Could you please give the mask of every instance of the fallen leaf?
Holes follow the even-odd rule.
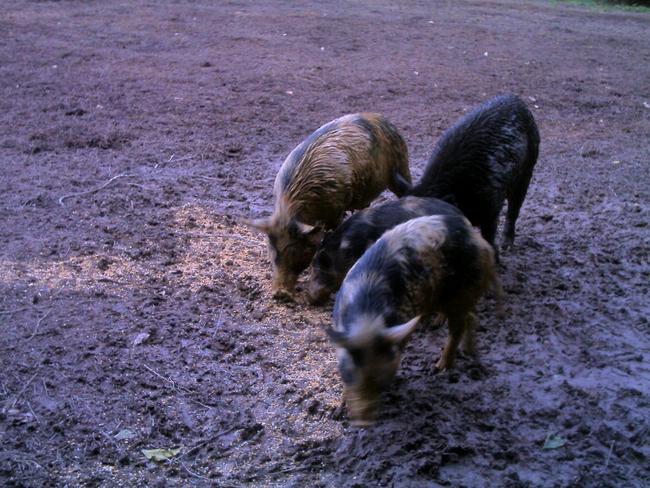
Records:
[[[650,103],[646,102],[643,102],[643,106],[646,108],[650,109]]]
[[[113,437],[117,440],[127,440],[131,439],[135,437],[135,433],[127,429],[124,429],[120,431]]]
[[[160,449],[142,449],[142,452],[147,459],[159,462],[168,460],[177,455],[181,450],[181,448],[169,449],[162,448]]]
[[[566,444],[566,440],[560,436],[555,434],[548,434],[544,444],[543,449],[556,449],[561,447]]]
[[[134,347],[139,345],[143,343],[148,339],[150,338],[150,334],[145,332],[141,332],[143,333],[140,333],[135,337],[133,341],[133,345]]]

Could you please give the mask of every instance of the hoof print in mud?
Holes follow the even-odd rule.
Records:
[[[472,380],[476,381],[485,379],[487,376],[487,372],[483,366],[479,365],[473,365],[466,368],[466,373],[468,377]]]
[[[102,271],[107,271],[110,267],[113,262],[113,261],[107,258],[103,257],[97,262],[97,268]]]
[[[265,430],[264,426],[260,423],[256,423],[245,427],[240,431],[240,440],[243,442],[252,440],[263,435]]]
[[[454,370],[446,370],[442,372],[442,373],[446,375],[447,382],[453,384],[457,383],[460,381],[461,375],[458,371]]]
[[[307,407],[306,411],[309,415],[313,415],[317,414],[320,410],[321,406],[320,402],[317,400],[312,400]]]

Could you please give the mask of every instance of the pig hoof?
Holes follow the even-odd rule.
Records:
[[[462,346],[462,348],[457,351],[457,356],[464,358],[476,358],[478,355],[477,349],[475,343],[471,342],[465,342]]]
[[[433,320],[432,325],[433,328],[439,328],[445,325],[446,321],[446,316],[443,314],[438,313]]]
[[[469,346],[466,346],[460,351],[463,356],[463,357],[470,358],[477,358],[478,355],[475,347],[473,346],[467,347]]]
[[[357,428],[366,428],[371,427],[374,423],[374,421],[366,419],[356,419],[350,421],[350,425]]]
[[[447,370],[451,369],[452,365],[453,364],[449,361],[445,361],[442,357],[435,365],[434,367],[434,371],[439,372],[447,371]]]
[[[445,369],[438,364],[440,363],[436,363],[433,367],[432,370],[435,375],[442,373]]]
[[[329,294],[325,295],[326,294],[317,294],[307,293],[307,301],[308,301],[310,305],[316,306],[320,306],[324,304],[327,300],[329,298]]]
[[[287,290],[281,289],[282,290],[278,290],[273,293],[273,298],[276,300],[281,301],[290,302],[294,301],[293,295]]]
[[[497,306],[496,313],[496,318],[500,320],[504,320],[506,318],[506,314],[505,309],[503,306]]]

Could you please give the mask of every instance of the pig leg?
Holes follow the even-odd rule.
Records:
[[[446,320],[446,316],[443,313],[439,312],[434,315],[433,316],[431,321],[432,323],[432,327],[436,329],[445,325]]]
[[[492,247],[494,251],[495,255],[495,260],[498,264],[499,262],[498,248],[495,244],[496,232],[497,234],[498,216],[498,212],[497,215],[485,220],[480,226],[481,234],[484,238]]]
[[[477,318],[474,313],[470,313],[466,315],[465,328],[463,338],[462,347],[465,354],[476,357],[477,353],[476,350],[475,337],[475,333]]]
[[[453,367],[457,348],[465,330],[466,316],[465,314],[449,314],[448,319],[449,333],[446,345],[440,359],[435,365],[435,369],[440,370],[446,370]]]
[[[528,172],[520,178],[515,187],[510,193],[507,198],[508,202],[505,227],[503,237],[503,249],[509,249],[513,246],[515,235],[515,225],[522,205],[526,196],[529,184],[532,176],[532,172]]]

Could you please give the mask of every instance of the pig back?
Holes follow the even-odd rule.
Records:
[[[380,121],[386,120],[376,114],[355,114],[345,116],[321,127],[292,151],[285,161],[276,178],[274,192],[277,207],[286,208],[301,221],[313,225],[320,222],[331,228],[338,224],[347,210],[364,208],[382,192],[391,182],[393,173],[407,161],[405,145],[399,134],[386,136]],[[395,144],[400,141],[403,145],[389,150],[387,145]]]

